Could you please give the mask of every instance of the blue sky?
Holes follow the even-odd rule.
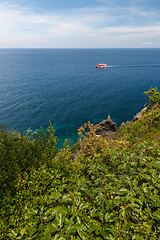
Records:
[[[100,48],[160,48],[160,0],[0,0],[0,48]]]

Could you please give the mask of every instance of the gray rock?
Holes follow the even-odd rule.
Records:
[[[109,135],[117,130],[117,124],[112,121],[109,115],[108,116],[107,120],[104,120],[98,124],[94,126],[95,132],[96,130],[96,135],[99,135],[104,137]]]

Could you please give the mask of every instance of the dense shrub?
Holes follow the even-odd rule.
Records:
[[[160,177],[159,173],[160,167],[160,106],[156,102],[150,109],[145,112],[142,118],[135,122],[131,122],[123,125],[115,135],[110,139],[106,139],[96,136],[93,126],[90,122],[82,127],[78,130],[80,141],[70,148],[67,144],[58,153],[55,148],[56,140],[52,126],[49,123],[48,134],[44,133],[43,129],[38,133],[29,133],[25,136],[20,133],[11,132],[1,126],[0,139],[1,167],[2,167],[1,182],[2,187],[1,198],[1,212],[0,227],[1,225],[0,239],[33,239],[37,240],[62,239],[69,239],[73,240],[84,239],[134,239],[138,240],[149,239],[156,240],[160,238]]]
[[[144,95],[146,95],[147,96],[149,100],[147,104],[145,105],[148,106],[148,108],[150,108],[156,104],[157,102],[160,106],[160,93],[158,92],[156,86],[155,88],[151,88],[149,91],[145,92],[144,91]]]
[[[52,160],[55,156],[57,151],[55,147],[57,141],[54,135],[54,131],[50,121],[47,129],[47,133],[40,129],[39,133],[28,130],[28,134],[24,135],[15,131],[11,131],[7,130],[4,126],[0,126],[0,183],[1,187],[0,194],[0,199],[2,199],[4,194],[6,194],[9,192],[15,194],[15,185],[17,181],[19,174],[25,171],[29,173],[31,168],[37,169],[45,163],[47,168],[52,164]]]

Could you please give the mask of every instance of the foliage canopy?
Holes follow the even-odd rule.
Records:
[[[93,125],[89,122],[79,129],[78,132],[80,139],[74,146],[70,147],[66,144],[63,149],[57,151],[56,146],[57,140],[54,135],[54,131],[50,122],[48,128],[48,134],[44,132],[41,127],[40,133],[29,131],[27,135],[13,131],[9,131],[3,126],[1,126],[0,133],[0,165],[1,169],[0,180],[1,187],[0,202],[1,211],[0,224],[0,239],[26,239],[45,240],[56,239],[63,240],[68,239],[72,240],[89,239],[106,239],[110,240],[119,239],[128,239],[137,240],[150,239],[155,240],[160,238],[160,177],[159,173],[160,167],[160,113],[159,94],[155,88],[146,93],[149,98],[148,108],[144,113],[141,119],[135,122],[128,122],[122,125],[118,131],[111,137],[107,139],[101,137],[97,137],[94,131]]]

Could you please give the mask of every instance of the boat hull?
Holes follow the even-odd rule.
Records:
[[[107,64],[100,64],[96,65],[96,68],[106,68],[107,66]]]

